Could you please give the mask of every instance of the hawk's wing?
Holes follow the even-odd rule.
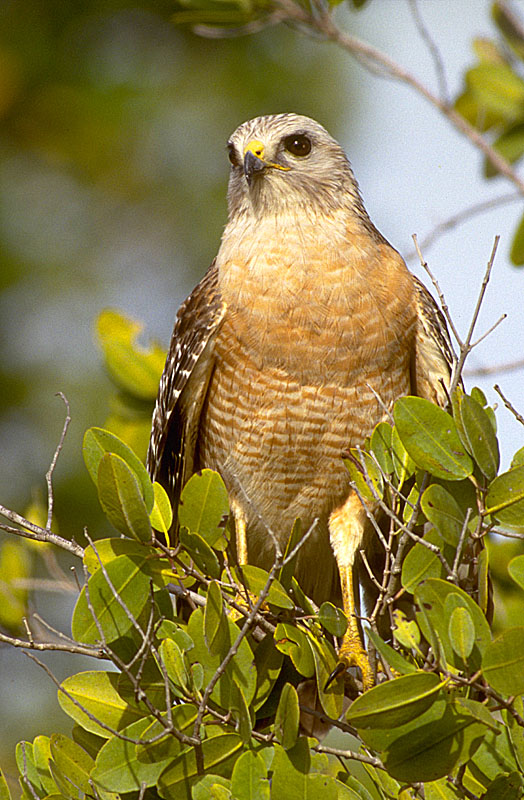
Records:
[[[217,333],[224,319],[226,307],[221,299],[218,287],[216,264],[214,260],[205,276],[179,309],[172,336],[170,346],[161,380],[153,418],[151,435],[147,457],[147,468],[152,480],[158,481],[166,490],[173,505],[175,515],[182,487],[192,472],[198,433],[199,419],[214,366],[214,345]]]
[[[415,347],[412,363],[412,371],[411,382],[413,394],[431,400],[444,408],[448,403],[448,392],[454,365],[456,361],[445,318],[440,310],[431,294],[417,277],[413,276],[416,293],[417,317],[417,326],[415,340]]]

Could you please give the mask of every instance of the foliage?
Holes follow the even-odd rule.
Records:
[[[227,493],[219,475],[206,469],[192,477],[184,488],[178,513],[181,534],[169,548],[154,539],[154,530],[168,536],[173,516],[164,490],[151,482],[140,460],[122,439],[102,428],[89,428],[84,437],[84,459],[107,518],[121,536],[90,541],[82,555],[86,579],[73,610],[71,649],[107,661],[107,669],[83,671],[66,678],[58,688],[59,705],[74,722],[71,735],[39,736],[18,746],[17,758],[23,797],[163,797],[259,799],[316,798],[410,798],[522,797],[524,762],[524,626],[513,626],[494,636],[490,625],[490,588],[485,540],[496,531],[524,532],[524,450],[517,450],[510,469],[500,473],[495,417],[480,389],[467,394],[456,389],[449,414],[421,398],[407,397],[396,402],[392,417],[377,426],[363,448],[349,452],[346,462],[355,490],[382,509],[384,523],[375,531],[384,551],[383,571],[375,576],[375,601],[363,623],[378,666],[377,686],[357,697],[358,675],[326,684],[336,664],[336,642],[347,626],[343,612],[326,602],[318,610],[303,593],[293,576],[293,562],[306,532],[294,526],[287,549],[268,572],[253,566],[236,568],[230,550]],[[127,333],[109,358],[118,384],[129,388],[155,355],[134,345]],[[515,555],[505,573],[517,591],[524,591],[524,555]],[[16,553],[3,549],[2,572],[7,585],[22,569]],[[336,732],[336,747],[321,741],[327,722]],[[112,313],[119,331],[133,330]],[[15,591],[11,601],[14,614],[21,597]],[[143,425],[141,409],[134,422]]]
[[[524,155],[524,30],[505,4],[496,1],[493,6],[493,19],[501,35],[499,41],[478,38],[473,45],[479,62],[466,72],[464,90],[456,101],[456,109],[481,132],[488,131],[494,136],[493,147],[511,164],[519,162]],[[511,259],[514,264],[520,266],[524,264],[524,216],[518,224],[511,250]],[[487,178],[493,178],[498,172],[487,158],[483,169]]]

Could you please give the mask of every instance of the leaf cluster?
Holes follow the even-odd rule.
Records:
[[[518,163],[524,155],[524,30],[506,4],[494,2],[492,15],[500,35],[499,41],[484,38],[475,40],[474,47],[478,62],[466,72],[464,89],[455,102],[455,108],[474,126],[481,132],[488,131],[493,135],[493,147],[510,163]],[[510,255],[513,264],[520,266],[524,263],[524,216],[520,221],[513,240]],[[497,170],[487,158],[484,165],[485,176],[489,179],[497,175]]]
[[[518,450],[508,471],[499,474],[499,453],[493,412],[478,389],[467,395],[458,388],[449,413],[420,398],[406,397],[396,403],[391,421],[378,424],[364,449],[348,453],[347,464],[354,489],[380,512],[385,522],[375,531],[384,551],[383,572],[375,576],[375,603],[365,620],[369,650],[375,653],[378,685],[348,704],[348,689],[342,678],[325,688],[336,663],[336,646],[348,623],[341,610],[326,602],[318,609],[303,593],[294,576],[294,562],[306,532],[295,524],[286,551],[269,572],[253,566],[236,567],[231,552],[227,492],[219,475],[207,469],[191,477],[182,493],[178,516],[181,537],[167,546],[155,541],[155,530],[169,536],[173,512],[162,488],[150,480],[140,460],[120,438],[98,427],[86,431],[83,455],[105,513],[121,537],[91,541],[83,553],[85,579],[72,618],[72,639],[110,663],[110,669],[76,673],[59,684],[58,702],[74,722],[71,738],[59,734],[20,743],[17,754],[23,798],[173,797],[242,799],[327,796],[331,798],[425,798],[521,797],[523,791],[524,627],[512,627],[493,638],[489,623],[490,589],[484,539],[493,531],[518,533],[524,529],[524,449]],[[524,591],[524,556],[516,556],[509,565],[509,577]],[[321,743],[321,726],[337,728],[343,749]]]

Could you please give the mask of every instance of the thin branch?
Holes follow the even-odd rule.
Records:
[[[385,770],[384,766],[380,759],[351,751],[352,750],[343,750],[319,744],[312,748],[317,752],[334,755],[339,757],[353,760],[372,765],[377,768]]]
[[[306,30],[311,29],[323,35],[326,39],[335,43],[367,67],[371,64],[379,66],[383,75],[405,84],[412,88],[447,118],[454,127],[471,141],[477,149],[481,150],[496,170],[502,174],[516,186],[520,194],[524,194],[524,182],[520,179],[507,160],[502,157],[474,127],[447,102],[434,95],[423,83],[391,58],[373,46],[343,31],[335,25],[331,11],[327,11],[320,15],[309,14],[292,0],[279,0],[277,6],[287,10],[290,20],[296,20],[306,25]]]
[[[108,657],[100,647],[77,644],[65,644],[60,643],[27,641],[17,638],[9,636],[0,632],[0,642],[19,648],[38,651],[62,651],[74,654],[78,654],[100,659],[107,659]]]
[[[500,388],[498,384],[495,384],[493,388],[498,393],[507,409],[514,415],[518,422],[524,425],[524,418],[514,407],[511,403],[505,396]]]
[[[422,18],[417,0],[408,0],[408,2],[415,25],[421,38],[426,45],[434,64],[435,71],[439,88],[439,96],[441,101],[449,106],[449,95],[445,67],[440,51],[430,33]]]
[[[426,251],[432,246],[439,237],[463,223],[478,215],[492,210],[498,207],[517,201],[522,202],[522,195],[518,192],[511,192],[493,199],[477,203],[451,216],[434,227],[420,242],[420,248]],[[417,250],[415,249],[405,255],[406,261],[411,261],[417,257]]]
[[[0,504],[0,515],[21,526],[23,529],[12,528],[0,523],[0,528],[23,537],[38,541],[48,542],[64,549],[76,556],[82,558],[84,553],[84,549],[74,541],[70,541],[54,533],[47,528],[43,528],[28,520],[19,514],[7,508]]]
[[[63,401],[66,407],[66,416],[61,435],[50,465],[48,472],[46,474],[46,480],[48,492],[48,508],[46,528],[50,530],[52,522],[53,514],[54,499],[52,481],[54,471],[56,467],[57,461],[62,449],[70,422],[71,422],[70,407],[68,400],[62,392],[58,392],[56,396],[59,396]]]
[[[484,366],[473,368],[465,369],[463,374],[468,377],[477,377],[516,371],[524,368],[524,359],[519,359],[513,361],[500,364],[497,364],[485,367]]]

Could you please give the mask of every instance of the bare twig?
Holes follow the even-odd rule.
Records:
[[[48,492],[48,511],[46,528],[50,530],[52,522],[53,514],[54,499],[52,481],[53,474],[56,467],[57,461],[62,449],[71,419],[70,412],[70,406],[68,400],[62,392],[56,393],[63,401],[66,407],[66,416],[61,435],[50,465],[48,472],[46,474],[46,480]]]
[[[440,236],[472,218],[478,215],[492,210],[495,208],[517,201],[522,202],[522,197],[520,193],[514,191],[490,200],[480,202],[469,207],[451,216],[434,227],[420,242],[420,248],[426,252]],[[414,249],[405,255],[406,261],[411,261],[417,257],[417,250]]]
[[[495,384],[493,388],[498,393],[507,409],[514,415],[518,422],[524,425],[524,418],[514,407],[508,399],[507,399],[498,385],[499,384]]]
[[[33,640],[27,641],[17,638],[9,636],[0,632],[0,641],[11,646],[28,650],[43,651],[60,651],[88,656],[99,659],[107,659],[108,657],[100,647],[85,645],[75,643],[37,642]]]
[[[433,61],[439,89],[439,96],[441,101],[449,106],[449,96],[445,68],[443,60],[440,51],[430,33],[422,18],[417,0],[408,0],[409,5],[415,25],[422,39],[426,45]]]
[[[0,528],[9,532],[14,533],[20,536],[38,541],[48,542],[70,552],[74,555],[82,559],[84,552],[83,548],[75,542],[67,540],[48,529],[40,526],[28,520],[19,514],[7,508],[0,504],[0,515],[21,526],[21,529],[10,527],[0,523]]]
[[[342,758],[349,759],[372,765],[377,768],[385,770],[383,763],[378,758],[354,752],[350,750],[343,750],[319,744],[312,748],[317,752],[334,755]]]
[[[513,361],[504,363],[465,369],[463,373],[466,377],[477,377],[516,371],[524,368],[524,359],[518,359]]]

